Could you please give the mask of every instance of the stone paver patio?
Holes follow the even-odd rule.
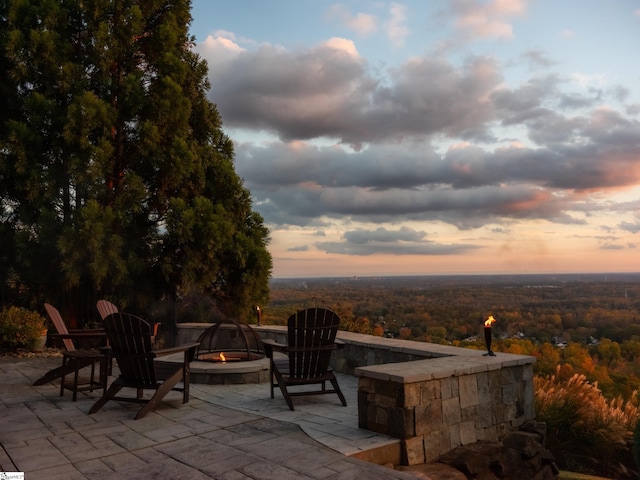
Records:
[[[350,407],[342,407],[336,397],[325,395],[296,400],[296,411],[290,412],[280,394],[270,400],[268,385],[192,385],[190,402],[183,406],[180,393],[170,393],[155,411],[139,421],[132,419],[139,405],[110,402],[99,412],[93,415],[86,413],[100,393],[78,394],[78,402],[72,402],[69,393],[59,398],[59,382],[33,388],[34,380],[61,362],[59,358],[21,358],[3,356],[0,362],[0,470],[25,472],[25,478],[69,479],[222,479],[226,480],[255,479],[416,479],[414,475],[359,460],[350,455],[399,441],[357,428],[357,379],[342,374],[339,378]]]

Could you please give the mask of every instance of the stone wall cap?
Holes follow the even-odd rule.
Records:
[[[482,351],[476,350],[476,356],[452,356],[396,363],[358,367],[355,370],[355,376],[393,381],[399,383],[412,383],[436,379],[473,374],[496,370],[501,368],[527,365],[535,362],[535,358],[530,356],[501,353],[496,353],[496,356],[484,356]]]

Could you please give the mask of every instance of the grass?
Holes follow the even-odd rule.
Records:
[[[574,374],[572,368],[567,365],[557,367],[554,375],[534,378],[536,410],[537,419],[546,423],[547,427],[546,447],[553,453],[560,468],[565,470],[620,479],[637,478],[637,468],[633,459],[632,449],[633,433],[640,416],[637,391],[628,402],[620,398],[609,400],[604,397],[597,384],[588,382],[583,374]]]
[[[595,476],[591,475],[578,473],[574,472],[560,471],[558,478],[562,480],[613,480],[606,477]]]

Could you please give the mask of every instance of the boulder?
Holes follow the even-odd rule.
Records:
[[[439,458],[439,462],[455,468],[461,472],[468,478],[479,480],[522,480],[526,479],[537,480],[553,480],[557,478],[559,473],[552,454],[544,448],[544,441],[546,434],[546,428],[543,423],[530,421],[526,423],[517,431],[510,432],[498,442],[478,442],[469,445],[458,447]]]

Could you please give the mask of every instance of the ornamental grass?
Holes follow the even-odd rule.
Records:
[[[546,377],[534,377],[536,415],[538,420],[545,422],[547,426],[546,446],[555,455],[557,464],[561,469],[605,476],[618,479],[631,478],[638,478],[637,469],[633,457],[633,435],[640,416],[640,409],[636,390],[628,401],[621,398],[608,399],[604,397],[596,382],[591,384],[584,375],[575,373],[569,365],[557,366],[555,373]]]

